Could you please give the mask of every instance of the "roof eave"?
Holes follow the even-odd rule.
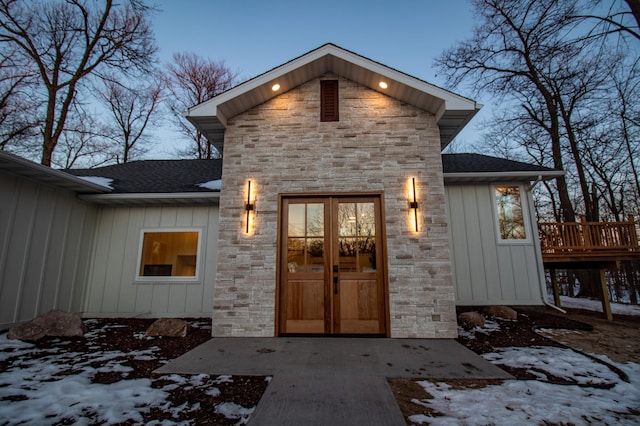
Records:
[[[441,143],[444,148],[477,113],[481,106],[474,101],[364,57],[331,44],[327,44],[236,86],[209,100],[193,107],[185,112],[185,117],[192,123],[217,147],[222,146],[227,120],[319,76],[331,72],[365,86],[373,90],[434,114],[441,129]],[[378,84],[382,80],[388,81],[388,89],[380,89]],[[276,92],[270,89],[274,83],[279,83],[280,89]]]
[[[72,191],[86,193],[107,193],[112,190],[107,187],[94,183],[68,173],[45,166],[4,151],[0,151],[0,168],[4,171],[17,175],[21,177],[52,185]]]
[[[185,205],[216,204],[219,202],[220,192],[183,192],[181,193],[121,193],[99,194],[80,194],[78,197],[82,200],[95,204],[108,205]]]
[[[451,142],[466,126],[480,110],[484,105],[476,103],[473,109],[454,110],[452,109],[444,111],[441,118],[437,120],[440,131],[441,145],[441,150],[444,150]]]
[[[547,171],[517,171],[495,172],[475,172],[443,173],[443,176],[445,184],[464,183],[470,184],[475,183],[506,182],[512,181],[523,182],[529,182],[539,180],[550,180],[565,175],[564,171],[551,170]]]

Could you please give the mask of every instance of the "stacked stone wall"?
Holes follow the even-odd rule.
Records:
[[[383,192],[387,250],[388,299],[391,337],[420,338],[448,338],[456,336],[456,319],[446,218],[439,131],[433,115],[343,78],[339,78],[339,122],[320,122],[320,79],[315,79],[229,120],[225,136],[220,212],[217,279],[214,298],[213,331],[214,336],[273,336],[275,331],[276,299],[276,261],[278,222],[278,195],[296,193]],[[419,232],[415,232],[408,201],[409,183],[412,176],[416,179],[419,204]],[[249,233],[245,232],[245,204],[248,179],[252,181],[252,191],[255,195],[255,208]]]

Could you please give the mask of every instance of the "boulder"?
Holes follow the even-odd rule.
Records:
[[[73,314],[58,310],[52,310],[26,323],[21,324],[10,329],[7,336],[10,339],[15,339],[27,341],[36,341],[46,336],[59,337],[82,337],[86,331],[86,328],[79,317]]]
[[[458,321],[459,325],[466,328],[479,327],[484,327],[485,323],[485,319],[482,313],[469,311],[470,312],[464,312],[458,315]]]
[[[517,320],[517,312],[511,308],[504,306],[490,306],[485,309],[485,313],[490,316],[510,320]]]
[[[184,320],[173,318],[161,318],[152,323],[146,331],[146,335],[156,337],[156,336],[177,337],[185,337],[189,328],[189,324]]]

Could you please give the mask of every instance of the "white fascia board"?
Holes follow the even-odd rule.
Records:
[[[300,68],[305,65],[325,55],[323,54],[318,54],[318,51],[314,51],[284,64],[240,84],[228,90],[201,104],[194,106],[184,113],[185,117],[213,116],[217,116],[222,124],[226,126],[226,117],[223,118],[218,116],[218,106],[226,102],[265,85],[296,69]],[[291,88],[282,88],[278,93],[283,93]]]
[[[333,48],[330,52],[332,55],[357,65],[361,67],[422,92],[443,100],[447,105],[447,109],[462,110],[476,109],[477,102],[459,95],[397,70],[350,52],[340,49]]]
[[[557,171],[523,171],[501,172],[481,172],[459,173],[443,173],[444,180],[454,181],[477,180],[481,182],[490,181],[498,181],[502,180],[507,181],[510,179],[524,180],[528,180],[532,181],[540,179],[541,180],[550,180],[564,175],[565,171]]]
[[[86,180],[66,172],[42,165],[10,153],[5,151],[0,151],[0,165],[5,161],[8,165],[2,169],[6,169],[6,171],[43,182],[58,186],[63,183],[74,191],[79,192],[83,191],[98,192],[102,193],[111,191],[111,189],[102,185]]]
[[[264,73],[237,86],[203,103],[190,108],[185,114],[186,117],[217,116],[221,124],[226,125],[226,118],[219,113],[218,106],[226,102],[258,88],[269,85],[285,75],[326,56],[332,56],[411,88],[443,101],[445,110],[452,110],[473,111],[482,107],[474,101],[416,78],[409,75],[333,45],[326,45]],[[284,93],[294,87],[282,87],[278,93]],[[445,112],[441,111],[440,116]]]
[[[87,201],[103,203],[107,203],[110,201],[118,202],[151,201],[159,202],[164,201],[169,202],[173,200],[204,199],[217,200],[221,197],[219,192],[188,192],[184,193],[123,193],[101,194],[83,194],[79,195],[80,199]]]

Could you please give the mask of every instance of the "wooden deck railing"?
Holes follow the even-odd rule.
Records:
[[[584,221],[576,222],[538,223],[538,230],[543,257],[561,255],[568,258],[573,255],[581,257],[622,256],[633,256],[640,255],[640,247],[636,230],[636,223],[631,215],[627,222],[588,222]]]

